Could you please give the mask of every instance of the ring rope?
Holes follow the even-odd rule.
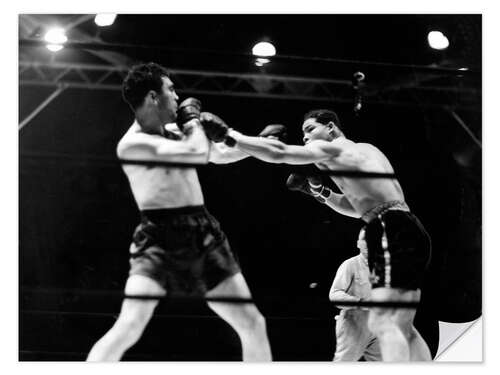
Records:
[[[80,311],[69,311],[51,310],[29,309],[21,309],[18,311],[22,314],[37,315],[51,315],[74,316],[80,315],[92,317],[112,317],[117,318],[120,312],[102,312]],[[219,319],[218,315],[196,314],[160,314],[155,311],[154,316],[156,318],[181,319],[205,319],[209,320],[214,319]],[[320,320],[330,319],[331,314],[325,314],[318,316],[284,316],[266,315],[266,319],[273,320],[311,320],[315,321]]]
[[[24,287],[20,289],[25,293],[58,294],[62,293],[84,295],[90,296],[113,297],[126,299],[145,300],[173,301],[178,302],[215,302],[241,304],[255,304],[254,298],[245,298],[230,296],[223,296],[213,297],[169,295],[145,294],[127,294],[123,292],[110,290],[104,291],[93,291],[78,289],[55,289],[28,288]],[[415,309],[419,307],[419,302],[399,301],[374,301],[370,300],[360,301],[345,301],[336,299],[327,301],[332,305],[344,306],[361,307],[399,308]],[[275,301],[276,297],[267,297]],[[277,298],[285,298],[281,296]],[[262,297],[257,300],[262,300]]]
[[[64,160],[65,162],[78,163],[86,165],[91,164],[96,164],[113,166],[118,165],[141,165],[151,167],[196,168],[206,166],[209,163],[191,163],[171,162],[155,160],[146,160],[124,159],[112,158],[108,157],[87,155],[83,156],[76,156],[68,154],[50,153],[42,153],[24,152],[20,154],[21,159],[40,160]],[[292,170],[305,176],[317,176],[319,175],[357,178],[371,178],[396,179],[395,173],[389,173],[349,170],[318,170],[313,172],[305,170],[306,166],[293,166]]]

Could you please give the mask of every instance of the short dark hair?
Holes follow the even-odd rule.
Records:
[[[160,93],[163,85],[162,77],[169,77],[169,73],[166,68],[156,63],[150,62],[133,66],[129,71],[122,84],[122,95],[125,101],[129,104],[133,111],[142,105],[147,94],[151,89],[159,93]]]
[[[314,119],[318,122],[325,125],[329,123],[331,120],[343,133],[343,129],[341,125],[340,121],[336,113],[333,111],[326,109],[316,109],[310,111],[306,113],[304,117],[304,121],[310,118]]]

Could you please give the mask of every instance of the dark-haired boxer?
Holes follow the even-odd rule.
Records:
[[[135,231],[130,251],[130,271],[124,292],[129,295],[156,295],[175,294],[215,297],[232,297],[251,298],[250,291],[217,220],[209,214],[204,205],[204,199],[195,168],[155,167],[125,164],[124,169],[141,215],[141,222]],[[165,68],[153,62],[132,67],[123,83],[123,97],[135,113],[135,121],[120,141],[117,148],[117,155],[123,159],[152,160],[191,163],[205,163],[209,161],[221,163],[239,160],[248,156],[242,152],[219,145],[211,146],[200,123],[200,102],[194,98],[187,99],[177,107],[178,96]],[[138,341],[151,318],[158,300],[125,299],[118,318],[111,329],[93,346],[88,356],[88,361],[118,361],[127,349]],[[234,328],[238,334],[242,345],[243,361],[271,361],[271,352],[266,330],[265,320],[254,304],[235,304],[216,302],[208,302],[209,307]]]
[[[330,177],[342,193],[334,193],[311,181],[307,181],[312,195],[322,195],[328,205],[340,214],[362,219],[365,223],[372,283],[371,301],[419,301],[424,274],[429,262],[431,249],[430,238],[420,222],[410,211],[407,205],[399,182],[395,179],[338,177]],[[315,110],[306,114],[302,126],[304,145],[288,145],[277,140],[247,136],[227,127],[224,123],[210,123],[204,126],[207,136],[216,142],[224,142],[264,161],[297,165],[314,163],[320,170],[349,170],[370,172],[393,173],[393,168],[384,154],[375,146],[365,143],[356,143],[345,137],[336,114],[329,110]],[[383,360],[390,361],[431,360],[427,345],[413,325],[415,309],[372,308],[370,312],[368,323],[370,330],[379,338]]]

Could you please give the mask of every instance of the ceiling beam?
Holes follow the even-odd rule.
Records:
[[[214,95],[256,98],[304,100],[310,101],[336,103],[353,103],[354,97],[351,80],[347,80],[278,75],[247,73],[236,73],[213,71],[169,69],[171,75],[176,84],[176,90],[181,93],[193,95]],[[50,62],[20,60],[19,65],[19,85],[42,86],[104,90],[120,90],[122,81],[130,67],[123,65],[73,63],[56,61]],[[450,100],[450,94],[460,94],[460,105],[472,107],[476,106],[480,109],[480,91],[470,87],[424,86],[420,87],[416,86],[405,90],[422,90],[442,95],[442,101],[433,99],[426,102],[425,99],[417,103],[412,102],[406,98],[399,95],[399,90],[394,90],[383,97],[376,95],[372,96],[366,95],[363,99],[363,103],[372,103],[393,105],[433,107],[437,108],[448,107],[454,105]]]

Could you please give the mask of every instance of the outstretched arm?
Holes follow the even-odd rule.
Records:
[[[230,130],[228,136],[235,140],[237,148],[261,160],[272,163],[301,164],[308,164],[322,161],[339,155],[343,150],[330,142],[319,140],[313,141],[304,146],[288,145],[278,140],[256,137],[246,136],[234,130]]]
[[[250,156],[250,155],[236,148],[227,146],[223,143],[219,143],[211,142],[209,160],[209,162],[217,164],[224,164],[236,162],[246,158]]]
[[[251,156],[237,147],[228,147],[225,143],[212,141],[209,161],[213,163],[222,164],[235,162]],[[201,112],[201,124],[205,127],[206,133],[213,136],[215,131],[220,132],[227,135],[229,129],[221,118],[209,112]],[[286,126],[279,124],[269,124],[259,133],[258,137],[279,140],[283,141],[286,137]],[[214,137],[207,136],[210,140],[215,138],[220,141],[222,139],[216,136]]]

